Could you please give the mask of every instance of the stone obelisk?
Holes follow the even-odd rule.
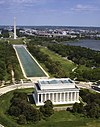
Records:
[[[14,17],[14,39],[16,39],[16,17]]]

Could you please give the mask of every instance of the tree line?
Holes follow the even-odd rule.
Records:
[[[92,118],[100,118],[100,94],[98,93],[92,93],[88,90],[86,89],[82,89],[84,90],[80,90],[80,97],[82,98],[83,102],[86,102],[84,103],[80,102],[82,103],[76,103],[73,105],[73,109],[71,111],[69,108],[66,110],[69,110],[74,113],[80,113],[84,115],[85,116]]]
[[[14,48],[13,50],[13,46],[10,44],[7,43],[9,42],[0,42],[0,81],[4,81],[2,80],[7,81],[9,80],[12,81],[12,71],[11,73],[12,69],[14,71],[14,75],[15,79],[19,80],[21,75],[21,73],[20,75],[21,71],[17,57]]]
[[[13,96],[10,102],[11,102],[11,104],[7,112],[8,112],[8,114],[15,117],[16,120],[17,118],[17,123],[20,124],[28,124],[29,122],[36,123],[41,120],[51,116],[54,113],[53,106],[52,102],[49,100],[48,100],[45,102],[43,103],[45,103],[43,107],[42,105],[39,109],[37,109],[31,105],[28,101],[27,94],[23,92],[14,92]]]
[[[94,51],[90,49],[88,49],[84,47],[77,46],[73,46],[67,45],[67,46],[59,44],[52,44],[47,46],[49,47],[48,48],[53,51],[59,54],[63,57],[68,57],[68,59],[69,59],[76,63],[76,64],[83,65],[88,66],[86,67],[91,67],[95,66],[96,67],[100,67],[100,52],[98,51]]]
[[[70,60],[72,60],[72,61],[80,66],[81,65],[83,65],[89,69],[86,70],[82,70],[82,71],[78,69],[76,69],[76,73],[72,73],[72,76],[73,78],[76,77],[79,79],[77,80],[86,80],[95,81],[100,79],[100,52],[98,51],[93,51],[93,50],[78,46],[71,46],[67,45],[67,46],[60,44],[49,44],[48,47],[51,51],[53,51],[58,54],[62,56],[62,57],[66,57]]]
[[[0,37],[7,38],[9,37],[9,31],[5,29],[1,29],[1,33]]]
[[[39,46],[32,44],[28,44],[27,47],[28,49],[35,58],[36,56],[36,59],[45,65],[48,70],[48,72],[54,76],[55,77],[66,77],[67,75],[65,71],[62,67],[61,63],[58,61],[56,61],[52,59],[46,54],[42,52],[41,51]]]
[[[51,37],[47,36],[48,37],[44,36],[34,35],[35,36],[29,35],[25,35],[29,40],[30,38],[32,42],[39,43],[37,42],[42,43],[48,43],[46,42],[50,43],[54,43],[52,42],[59,43],[69,41],[74,41],[78,39],[79,38],[72,38],[64,36],[49,36]]]

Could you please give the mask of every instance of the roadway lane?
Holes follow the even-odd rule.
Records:
[[[2,87],[4,88],[0,88],[0,96],[4,94],[13,90],[18,89],[30,88],[34,88],[34,83],[26,83],[22,84],[18,84]]]

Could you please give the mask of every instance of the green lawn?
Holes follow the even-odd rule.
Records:
[[[53,115],[49,118],[45,120],[42,120],[36,124],[31,123],[26,125],[22,125],[20,126],[17,124],[15,119],[8,115],[7,115],[6,111],[9,107],[10,103],[10,99],[12,98],[13,94],[14,91],[10,92],[0,97],[0,123],[2,124],[6,127],[100,127],[100,119],[98,120],[97,120],[86,118],[78,114],[73,114],[69,112],[65,111],[63,111],[55,112],[54,115]],[[24,92],[23,91],[27,93],[32,93],[33,91],[33,89],[24,89],[20,90],[16,90],[16,91],[20,91]]]
[[[15,40],[12,38],[5,38],[7,39],[4,38],[2,39],[0,39],[1,42],[9,41],[10,44],[24,44],[23,40],[24,41],[28,43],[29,41],[29,39],[25,38],[19,38]]]
[[[79,65],[77,69],[75,70],[81,70],[79,71],[87,70],[91,70],[91,68],[87,67],[84,65]]]
[[[15,39],[17,40],[11,39],[9,39],[10,44],[23,44],[23,39],[21,38],[19,39]]]
[[[72,69],[76,67],[76,63],[75,65],[72,61],[66,60],[57,54],[56,54],[48,49],[46,48],[41,47],[41,51],[46,54],[50,56],[53,60],[58,61],[61,63],[62,67],[66,72],[69,77],[69,73],[73,70]]]

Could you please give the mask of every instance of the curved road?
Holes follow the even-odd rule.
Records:
[[[18,84],[7,86],[0,88],[0,96],[1,96],[6,93],[16,89],[30,88],[34,88],[34,83],[25,83],[23,84]],[[4,126],[0,124],[0,127],[4,127]]]
[[[8,86],[7,86],[0,88],[0,96],[10,91],[17,89],[30,88],[34,88],[34,83],[24,83],[22,84],[16,84]]]

